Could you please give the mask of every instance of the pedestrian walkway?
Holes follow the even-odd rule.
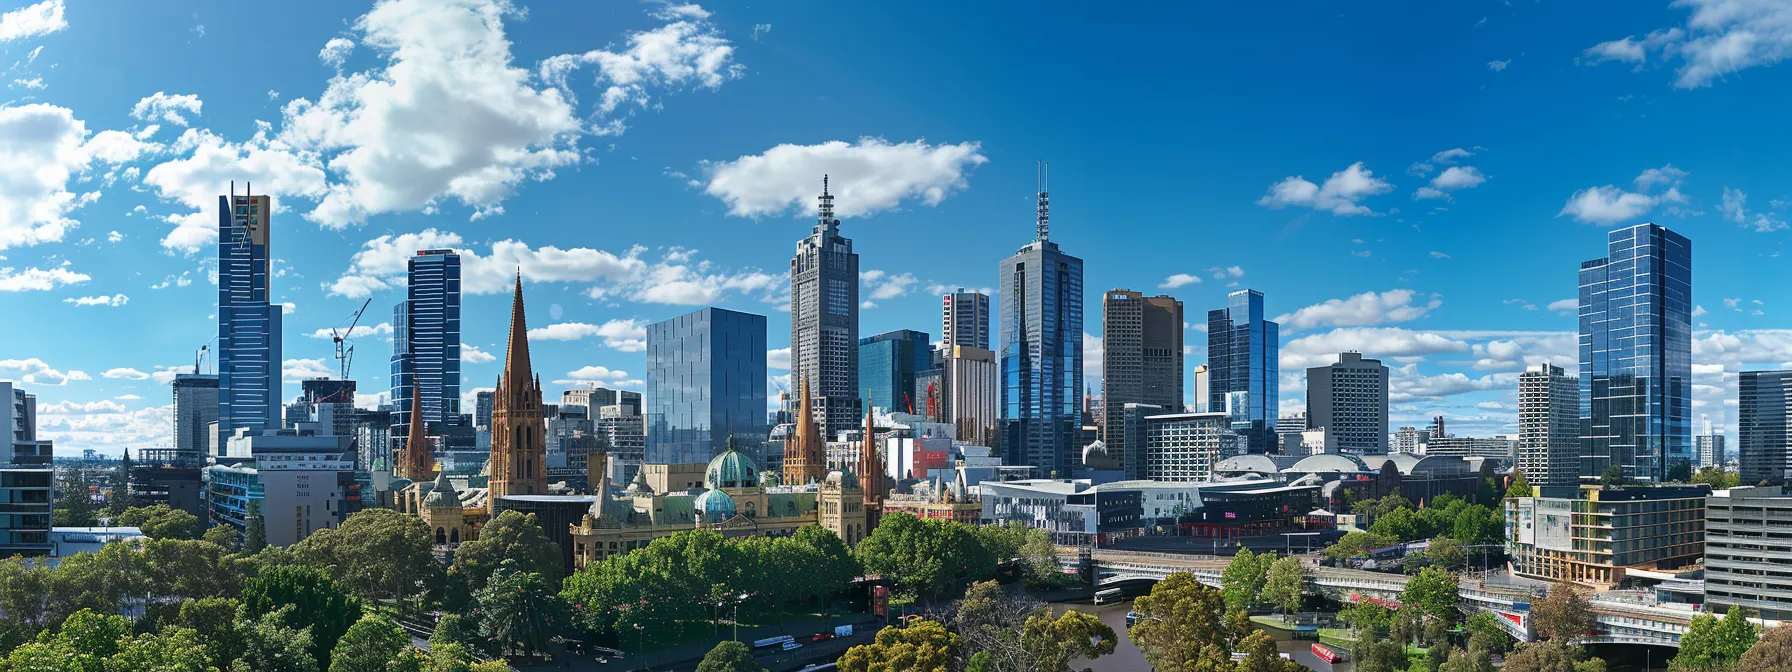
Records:
[[[750,646],[755,640],[787,635],[793,636],[803,647],[774,655],[756,655],[758,662],[774,672],[797,669],[811,662],[832,662],[850,646],[871,642],[880,621],[879,617],[866,614],[850,614],[839,617],[795,619],[780,623],[739,628],[739,639]],[[721,636],[659,650],[651,650],[641,657],[627,647],[631,642],[622,642],[628,655],[599,665],[596,655],[574,656],[555,646],[554,660],[547,663],[517,667],[526,671],[566,670],[604,672],[645,669],[669,671],[690,671],[719,642],[732,639],[734,633],[731,625],[723,624],[721,628]],[[824,632],[832,633],[836,626],[852,624],[855,630],[854,636],[813,642],[813,635]]]

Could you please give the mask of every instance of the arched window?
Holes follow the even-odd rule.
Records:
[[[756,503],[753,501],[746,501],[745,514],[748,518],[756,517]]]
[[[460,541],[459,536],[459,532],[458,527],[450,531],[449,538],[450,543],[458,544]]]
[[[446,539],[445,532],[443,528],[437,528],[435,532],[435,544],[446,544]]]

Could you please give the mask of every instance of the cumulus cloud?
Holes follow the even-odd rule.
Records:
[[[133,368],[114,368],[106,371],[101,374],[103,378],[110,379],[135,380],[145,380],[151,378],[150,374],[148,374]]]
[[[1166,277],[1164,281],[1157,286],[1161,289],[1171,289],[1183,287],[1192,284],[1197,284],[1202,282],[1201,277],[1185,273],[1177,273]]]
[[[62,386],[71,381],[82,381],[91,380],[90,375],[78,370],[61,371],[52,367],[42,360],[37,358],[26,359],[0,359],[0,380],[6,380],[33,385],[54,386]]]
[[[68,216],[76,209],[100,198],[98,190],[76,194],[69,189],[71,179],[97,166],[115,165],[135,160],[148,146],[126,133],[110,130],[91,135],[85,125],[69,109],[47,104],[36,103],[0,107],[0,249],[61,241],[79,223]]]
[[[254,186],[254,195],[269,195],[276,215],[285,209],[285,200],[292,197],[314,199],[326,193],[326,178],[321,159],[313,153],[299,151],[277,138],[270,138],[265,127],[246,142],[236,143],[203,129],[188,129],[171,146],[178,157],[154,166],[145,173],[142,182],[155,190],[159,198],[182,205],[189,211],[162,217],[175,227],[160,241],[164,247],[190,254],[217,241],[217,201],[234,181],[243,194]]]
[[[840,217],[864,216],[897,208],[906,200],[917,200],[925,205],[936,206],[952,193],[968,188],[967,173],[987,161],[978,142],[932,145],[923,140],[893,144],[881,138],[864,137],[852,144],[837,140],[814,145],[781,144],[761,154],[705,164],[705,192],[727,203],[731,215],[747,217],[773,216],[792,211],[809,214],[819,212],[816,197],[820,192],[822,175],[828,176],[830,193],[834,196],[835,212]]]
[[[791,366],[791,348],[787,347],[768,350],[767,357],[767,364],[768,368],[784,370],[789,370]]]
[[[1280,350],[1280,366],[1287,372],[1336,362],[1338,353],[1356,350],[1371,358],[1415,357],[1448,353],[1469,353],[1473,348],[1467,341],[1432,332],[1417,331],[1394,327],[1361,328],[1357,327],[1344,327],[1303,337],[1284,343]]]
[[[1257,204],[1275,209],[1291,206],[1306,207],[1343,216],[1374,214],[1371,209],[1358,203],[1364,198],[1392,190],[1392,184],[1376,176],[1359,161],[1331,175],[1321,184],[1316,184],[1299,175],[1287,177],[1271,186],[1266,194],[1258,200]]]
[[[565,385],[608,384],[618,384],[628,379],[627,371],[614,370],[601,366],[586,366],[567,373],[565,378],[552,381],[556,384]]]
[[[65,267],[57,267],[48,269],[32,268],[17,271],[12,267],[0,267],[0,292],[47,291],[57,286],[83,283],[91,279],[88,275],[70,271]]]
[[[1437,152],[1426,161],[1415,162],[1407,170],[1408,174],[1421,177],[1427,175],[1438,166],[1444,166],[1455,165],[1458,161],[1474,156],[1473,152],[1463,148],[1452,148]]]
[[[131,116],[137,119],[154,122],[159,121],[185,127],[191,123],[187,115],[199,116],[202,112],[203,103],[195,94],[178,94],[170,95],[163,91],[159,91],[151,95],[143,98],[132,107]]]
[[[55,442],[58,452],[76,452],[89,448],[108,454],[117,454],[132,446],[167,445],[171,442],[174,417],[172,404],[132,410],[113,400],[86,403],[64,402],[40,406],[38,419],[39,437]]]
[[[380,323],[376,325],[356,325],[345,334],[343,334],[345,338],[359,338],[378,335],[383,336],[392,336],[395,332],[394,327],[388,323]],[[305,335],[310,338],[321,339],[333,339],[337,333],[342,333],[341,329],[324,328],[315,330]]]
[[[909,273],[891,274],[881,270],[874,269],[860,272],[860,278],[869,300],[887,300],[906,295],[920,282],[915,276]]]
[[[1758,211],[1751,212],[1746,207],[1746,194],[1741,190],[1724,186],[1720,211],[1727,220],[1749,227],[1758,232],[1769,232],[1788,227],[1786,223],[1773,213]]]
[[[1679,192],[1679,185],[1687,173],[1670,165],[1659,168],[1646,169],[1634,180],[1636,191],[1627,191],[1614,185],[1590,187],[1576,192],[1572,195],[1557,216],[1568,215],[1581,222],[1603,225],[1613,225],[1642,216],[1660,203],[1683,203],[1688,199]],[[1654,194],[1657,188],[1666,185],[1667,189]]]
[[[0,42],[8,42],[21,39],[46,35],[65,29],[69,26],[64,16],[64,2],[60,0],[48,0],[19,9],[0,14]],[[31,58],[35,60],[37,52],[33,50]]]
[[[666,25],[628,35],[623,50],[599,49],[577,54],[564,54],[544,59],[539,68],[540,78],[570,92],[566,79],[584,66],[596,69],[595,84],[602,90],[597,108],[600,115],[611,116],[626,105],[636,109],[648,109],[655,103],[652,88],[698,87],[713,90],[744,74],[746,67],[733,61],[735,48],[716,26],[707,21],[711,14],[694,3],[675,6],[664,6],[653,12],[655,18],[668,21]],[[621,132],[623,125],[618,118],[597,130],[601,133]]]
[[[1104,349],[1102,337],[1092,335],[1085,332],[1083,336],[1084,366],[1084,374],[1086,379],[1098,378],[1101,374]]]
[[[320,358],[313,359],[284,359],[282,370],[282,381],[288,385],[298,385],[302,380],[316,378],[328,378],[334,376],[336,372],[333,367]]]
[[[1573,298],[1568,298],[1554,301],[1545,306],[1548,310],[1560,313],[1573,313],[1578,311],[1578,300]]]
[[[1511,59],[1505,60],[1496,60],[1488,61],[1486,64],[1489,70],[1497,72],[1503,71],[1511,64]]]
[[[601,325],[573,322],[553,324],[528,330],[529,339],[570,341],[591,337],[601,338],[607,347],[623,352],[644,352],[646,348],[646,322],[634,319],[620,320],[612,319]]]
[[[473,345],[462,343],[460,352],[462,362],[469,364],[483,364],[495,362],[497,358],[494,354],[488,353]]]
[[[1276,317],[1275,321],[1288,328],[1305,329],[1326,326],[1367,326],[1391,322],[1404,322],[1418,318],[1441,305],[1441,298],[1436,295],[1423,296],[1411,290],[1397,289],[1379,293],[1367,292],[1344,299],[1332,299]]]
[[[117,294],[110,296],[66,297],[63,302],[81,306],[99,306],[116,307],[126,305],[129,301],[128,296],[121,294]]]
[[[1640,71],[1653,53],[1660,63],[1678,60],[1675,83],[1676,88],[1693,89],[1711,85],[1714,81],[1749,68],[1775,65],[1792,56],[1792,6],[1778,0],[1677,0],[1673,5],[1691,10],[1684,25],[1655,30],[1640,38],[1632,36],[1600,43],[1584,51],[1582,63],[1591,64],[1613,61],[1632,64]]]

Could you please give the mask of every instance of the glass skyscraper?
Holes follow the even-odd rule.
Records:
[[[707,308],[647,326],[647,367],[645,401],[647,432],[644,462],[651,464],[703,464],[725,451],[730,433],[736,436],[737,449],[763,462],[763,445],[769,434],[767,411],[766,316],[715,308]]]
[[[1276,421],[1278,417],[1279,325],[1264,318],[1263,293],[1247,289],[1229,293],[1227,308],[1208,311],[1209,380],[1207,405],[1209,412],[1230,412],[1232,431],[1245,437],[1247,450],[1252,453],[1276,452]]]
[[[922,395],[916,391],[916,375],[931,368],[931,339],[928,333],[904,329],[861,339],[859,343],[859,377],[867,392],[866,405],[890,411],[908,412],[911,405],[924,414]]]
[[[1767,483],[1773,485],[1783,485],[1792,462],[1792,452],[1789,448],[1789,441],[1792,437],[1792,426],[1789,422],[1789,406],[1792,402],[1792,371],[1741,371],[1738,382],[1738,425],[1740,472],[1743,484]],[[1722,464],[1723,456],[1719,453],[1714,455],[1717,463]],[[1713,437],[1720,440],[1722,434]]]
[[[280,427],[281,420],[281,394],[283,306],[269,303],[269,229],[270,197],[233,194],[219,197],[218,309],[219,445],[223,446],[236,429],[247,428],[253,432]]]
[[[1049,238],[1049,193],[1042,188],[1038,195],[1037,238],[1000,263],[999,291],[1000,295],[1001,455],[1004,464],[1032,466],[1038,476],[1068,477],[1081,455],[1077,438],[1083,423],[1080,395],[1083,389],[1083,261],[1062,252]]]
[[[1583,262],[1579,272],[1579,342],[1581,442],[1580,478],[1597,480],[1609,466],[1620,466],[1627,481],[1661,483],[1691,464],[1690,418],[1691,366],[1691,244],[1687,238],[1656,224],[1642,224],[1609,232],[1607,257]]]
[[[394,403],[394,436],[402,436],[409,428],[412,393],[420,391],[424,422],[441,424],[458,423],[460,414],[461,280],[461,258],[455,251],[447,249],[420,250],[408,260],[407,298],[394,306],[394,353],[391,360],[391,396]]]

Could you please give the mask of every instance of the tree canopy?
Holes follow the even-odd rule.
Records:
[[[838,660],[838,669],[844,672],[950,672],[961,642],[958,635],[949,631],[940,622],[929,620],[918,620],[904,627],[885,627],[877,633],[872,644],[852,646]]]
[[[1158,670],[1194,670],[1200,665],[1227,660],[1229,655],[1228,633],[1222,620],[1226,611],[1224,600],[1219,591],[1200,583],[1191,573],[1176,573],[1154,585],[1150,593],[1135,600],[1134,609],[1138,617],[1128,631],[1129,638],[1145,655],[1148,661]]]
[[[175,509],[163,503],[147,507],[134,507],[128,508],[118,515],[114,523],[119,526],[128,527],[137,527],[146,536],[152,539],[197,539],[200,533],[199,521],[193,514],[181,509]]]

